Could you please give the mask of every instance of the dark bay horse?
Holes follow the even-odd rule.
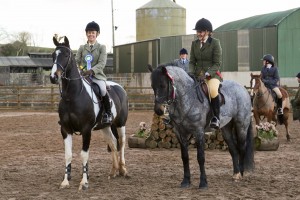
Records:
[[[191,78],[185,71],[178,67],[170,66],[160,66],[154,69],[148,64],[148,69],[152,72],[151,77],[151,85],[153,89],[155,97],[155,103],[154,110],[157,115],[163,115],[162,105],[168,104],[170,121],[175,133],[181,144],[181,156],[183,163],[184,175],[181,183],[181,187],[190,187],[190,175],[188,144],[188,140],[192,135],[196,138],[197,148],[197,158],[200,169],[200,181],[199,188],[207,188],[207,181],[205,169],[205,163],[204,144],[205,146],[204,130],[208,125],[212,116],[209,100],[203,91],[199,86],[199,82]],[[237,181],[241,179],[245,170],[252,170],[254,167],[254,155],[252,122],[251,117],[251,101],[250,96],[244,87],[233,81],[223,81],[221,91],[225,98],[225,104],[220,107],[220,115],[221,129],[225,140],[228,145],[233,164],[233,180]]]
[[[288,93],[284,88],[280,87],[279,88],[282,94],[283,102],[282,101],[283,112],[283,116],[277,116],[276,111],[277,111],[276,104],[273,97],[272,98],[272,93],[264,84],[261,79],[261,75],[255,75],[251,73],[250,75],[251,77],[250,84],[252,89],[251,92],[253,96],[253,115],[257,126],[262,121],[261,116],[265,117],[266,118],[268,122],[274,121],[277,124],[284,124],[286,131],[286,137],[289,142],[290,140],[290,135],[288,126],[289,110],[290,110],[289,97]]]
[[[111,82],[107,82],[110,87],[109,94],[111,101],[112,111],[114,118],[111,126],[101,126],[97,119],[98,115],[103,109],[102,103],[97,98],[88,81],[83,77],[81,75],[77,67],[75,59],[69,44],[68,38],[64,36],[64,43],[59,43],[54,36],[53,41],[56,47],[56,48],[52,55],[53,57],[53,65],[50,77],[51,82],[55,85],[59,83],[61,91],[61,99],[59,105],[59,115],[61,127],[61,133],[64,141],[65,151],[65,172],[64,179],[60,186],[62,188],[69,187],[69,181],[71,177],[72,145],[72,137],[73,133],[79,133],[82,137],[82,145],[81,156],[83,168],[82,174],[82,179],[80,183],[79,190],[88,188],[88,171],[89,149],[91,137],[91,131],[100,129],[104,135],[112,154],[112,166],[109,177],[116,177],[118,170],[120,175],[126,176],[127,172],[125,165],[124,151],[125,149],[125,126],[128,115],[128,99],[125,90],[118,84]],[[118,156],[118,148],[119,146],[120,154],[120,159]]]

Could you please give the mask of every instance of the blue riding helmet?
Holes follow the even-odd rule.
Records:
[[[184,48],[182,48],[179,53],[180,55],[184,54],[188,54],[188,51]]]

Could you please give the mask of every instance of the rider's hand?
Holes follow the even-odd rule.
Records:
[[[210,77],[211,76],[207,71],[205,74],[206,77]]]
[[[91,70],[84,71],[82,74],[82,76],[87,76],[94,75],[94,74],[93,70],[89,69]]]

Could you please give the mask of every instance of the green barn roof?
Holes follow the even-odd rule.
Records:
[[[268,27],[272,27],[277,26],[280,22],[293,13],[300,9],[300,8],[295,8],[289,10],[259,15],[239,20],[227,23],[215,29],[215,32],[228,31],[236,30],[251,29],[261,28]]]

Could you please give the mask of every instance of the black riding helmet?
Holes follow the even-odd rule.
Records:
[[[266,54],[266,56],[265,54],[261,60],[264,60],[272,64],[273,66],[274,64],[274,57],[270,54]]]
[[[100,27],[96,22],[92,21],[93,22],[89,22],[86,27],[85,29],[86,33],[88,31],[97,31],[99,34],[100,30]]]
[[[199,20],[198,20],[195,26],[194,30],[201,31],[208,31],[212,32],[213,28],[212,29],[212,25],[210,21],[204,18],[203,18]]]

